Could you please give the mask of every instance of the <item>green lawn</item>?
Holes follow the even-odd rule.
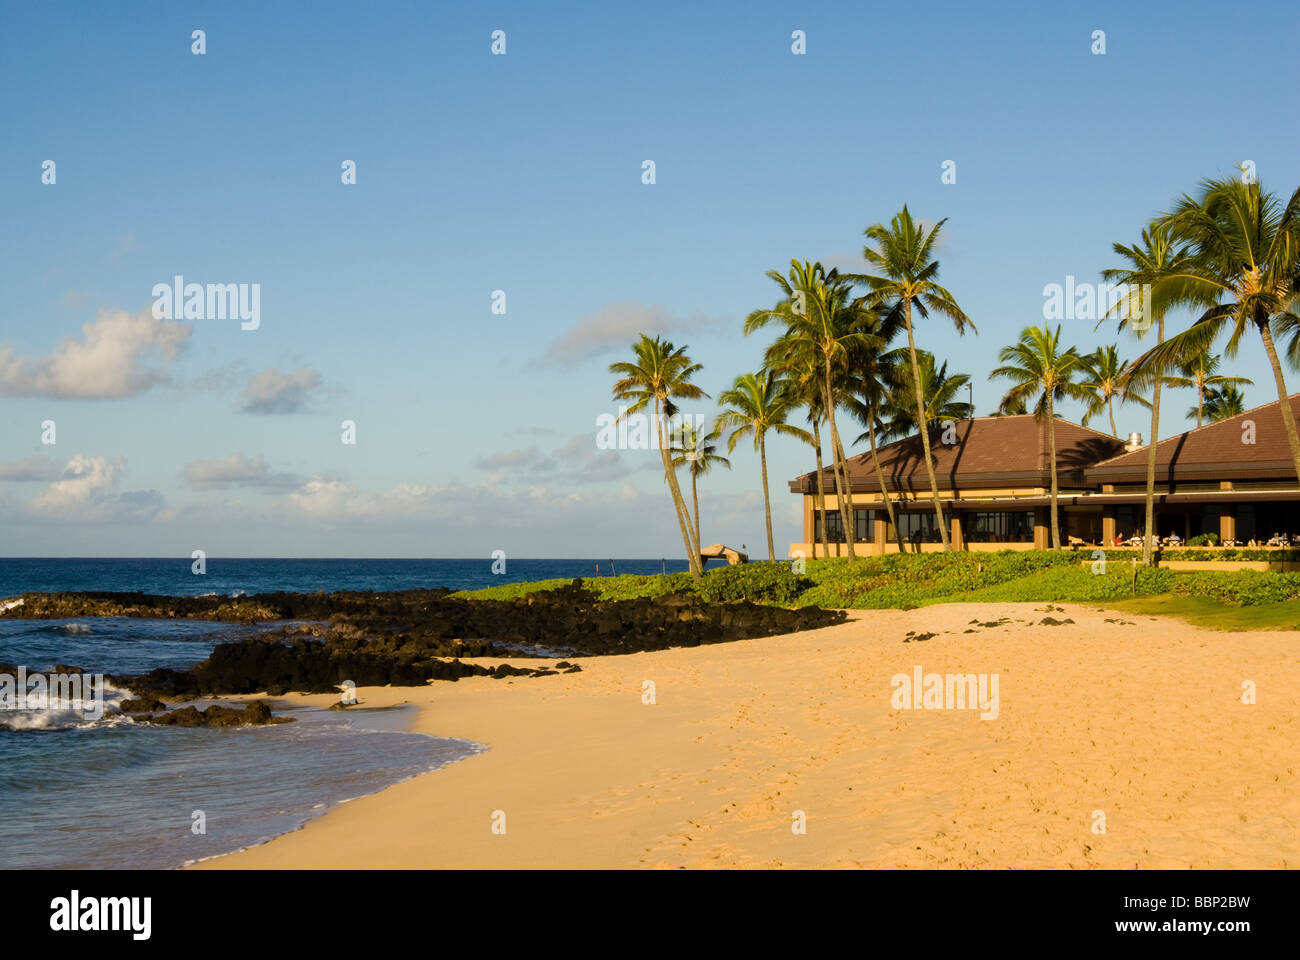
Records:
[[[1273,630],[1300,630],[1300,603],[1289,601],[1243,606],[1227,605],[1211,598],[1160,595],[1105,603],[1103,608],[1133,615],[1170,616],[1181,618],[1192,625],[1228,631]]]

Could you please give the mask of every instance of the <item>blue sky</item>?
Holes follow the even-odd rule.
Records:
[[[1266,188],[1288,195],[1300,182],[1293,4],[1264,2],[1240,10],[1207,4],[932,5],[789,4],[506,4],[0,3],[0,283],[0,555],[26,555],[445,556],[675,556],[681,547],[655,452],[595,450],[596,416],[613,410],[608,369],[643,326],[689,345],[712,396],[758,364],[766,340],[741,336],[742,316],[774,299],[765,271],[796,257],[852,265],[868,224],[889,219],[905,201],[922,220],[948,219],[940,252],[944,280],[980,330],[958,341],[948,326],[921,327],[919,343],[974,377],[977,412],[990,413],[1002,391],[986,378],[1000,348],[1042,317],[1044,284],[1098,280],[1114,241],[1134,242],[1145,222],[1203,177],[1228,175],[1249,158]],[[744,448],[702,487],[705,539],[762,551],[762,505],[756,455]],[[261,328],[207,318],[172,327],[150,318],[151,288],[179,273],[192,282],[261,284]],[[784,482],[812,467],[809,448],[774,439],[769,454],[778,545],[799,538],[798,503]],[[1260,347],[1249,342],[1231,368],[1257,382],[1245,392],[1251,405],[1276,398]],[[1065,336],[1085,350],[1116,335],[1075,320]],[[1161,432],[1183,429],[1189,396],[1173,393]],[[1120,412],[1120,430],[1150,431],[1135,407]],[[342,420],[357,422],[357,444],[340,443]],[[492,290],[506,291],[506,315],[490,312]],[[506,55],[490,54],[495,29],[506,31]],[[806,31],[807,54],[791,53],[793,30]],[[205,30],[206,54],[191,53],[192,30]],[[343,161],[356,162],[356,184],[339,182]],[[1093,30],[1106,31],[1106,54],[1091,53]],[[41,443],[43,421],[56,421],[56,444]],[[656,184],[640,182],[645,159],[656,162]],[[41,183],[43,161],[56,162],[56,184]],[[943,161],[956,162],[956,184],[941,183]]]

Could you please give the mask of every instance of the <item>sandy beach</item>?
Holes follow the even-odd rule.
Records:
[[[908,611],[854,611],[848,624],[792,635],[624,656],[581,659],[582,673],[520,680],[473,678],[416,688],[361,688],[365,707],[409,703],[419,707],[413,730],[484,743],[486,752],[341,806],[268,844],[198,865],[203,868],[333,868],[518,867],[1279,868],[1300,866],[1300,801],[1296,781],[1300,735],[1300,634],[1293,632],[1214,632],[1173,619],[1104,612],[1069,604],[955,604]],[[982,720],[978,709],[896,709],[891,677],[923,672],[998,675],[998,715]],[[1257,703],[1243,704],[1243,681],[1254,683]],[[318,695],[290,698],[323,706],[335,698]],[[654,704],[644,703],[646,681],[654,682]],[[909,631],[934,636],[904,642]],[[1043,617],[1075,622],[1043,626]]]

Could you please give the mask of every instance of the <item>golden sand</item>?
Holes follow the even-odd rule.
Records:
[[[358,695],[367,707],[409,702],[419,708],[412,730],[484,743],[486,752],[339,807],[266,845],[202,863],[203,868],[646,867],[900,867],[1243,868],[1300,866],[1300,801],[1296,781],[1300,736],[1300,632],[1213,632],[1174,620],[1110,613],[1069,605],[1049,613],[1037,604],[954,604],[907,611],[856,611],[850,624],[786,636],[625,656],[581,659],[582,673],[512,681],[475,678],[421,688],[363,688]],[[925,673],[998,674],[999,713],[987,721],[975,710],[904,710],[891,707],[891,678],[920,666]],[[1254,683],[1257,703],[1242,703],[1244,681]],[[937,633],[925,641],[902,642],[908,631]],[[335,697],[305,696],[292,698],[321,706]],[[653,681],[655,704],[643,703],[646,681]],[[1045,615],[1075,624],[1039,626]],[[1002,627],[972,626],[1006,617]]]

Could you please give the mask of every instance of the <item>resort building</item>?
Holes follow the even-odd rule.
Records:
[[[1203,533],[1216,533],[1228,545],[1300,535],[1300,488],[1277,401],[1163,440],[1156,445],[1155,511],[1157,536],[1185,540]],[[931,452],[946,526],[953,546],[964,551],[1050,548],[1049,428],[1031,415],[985,417],[931,425]],[[1142,534],[1148,449],[1135,433],[1127,441],[1058,418],[1053,425],[1058,475],[1060,543],[1110,545]],[[870,555],[898,550],[882,497],[882,484],[893,504],[906,550],[936,551],[942,548],[919,434],[878,448],[879,474],[868,451],[850,458],[847,465],[856,554]],[[821,556],[821,525],[825,522],[831,555],[844,555],[847,550],[832,467],[822,470],[826,517],[817,508],[817,473],[806,474],[790,482],[791,491],[803,497],[803,538],[790,546],[790,556]],[[1300,421],[1300,393],[1288,399]]]

